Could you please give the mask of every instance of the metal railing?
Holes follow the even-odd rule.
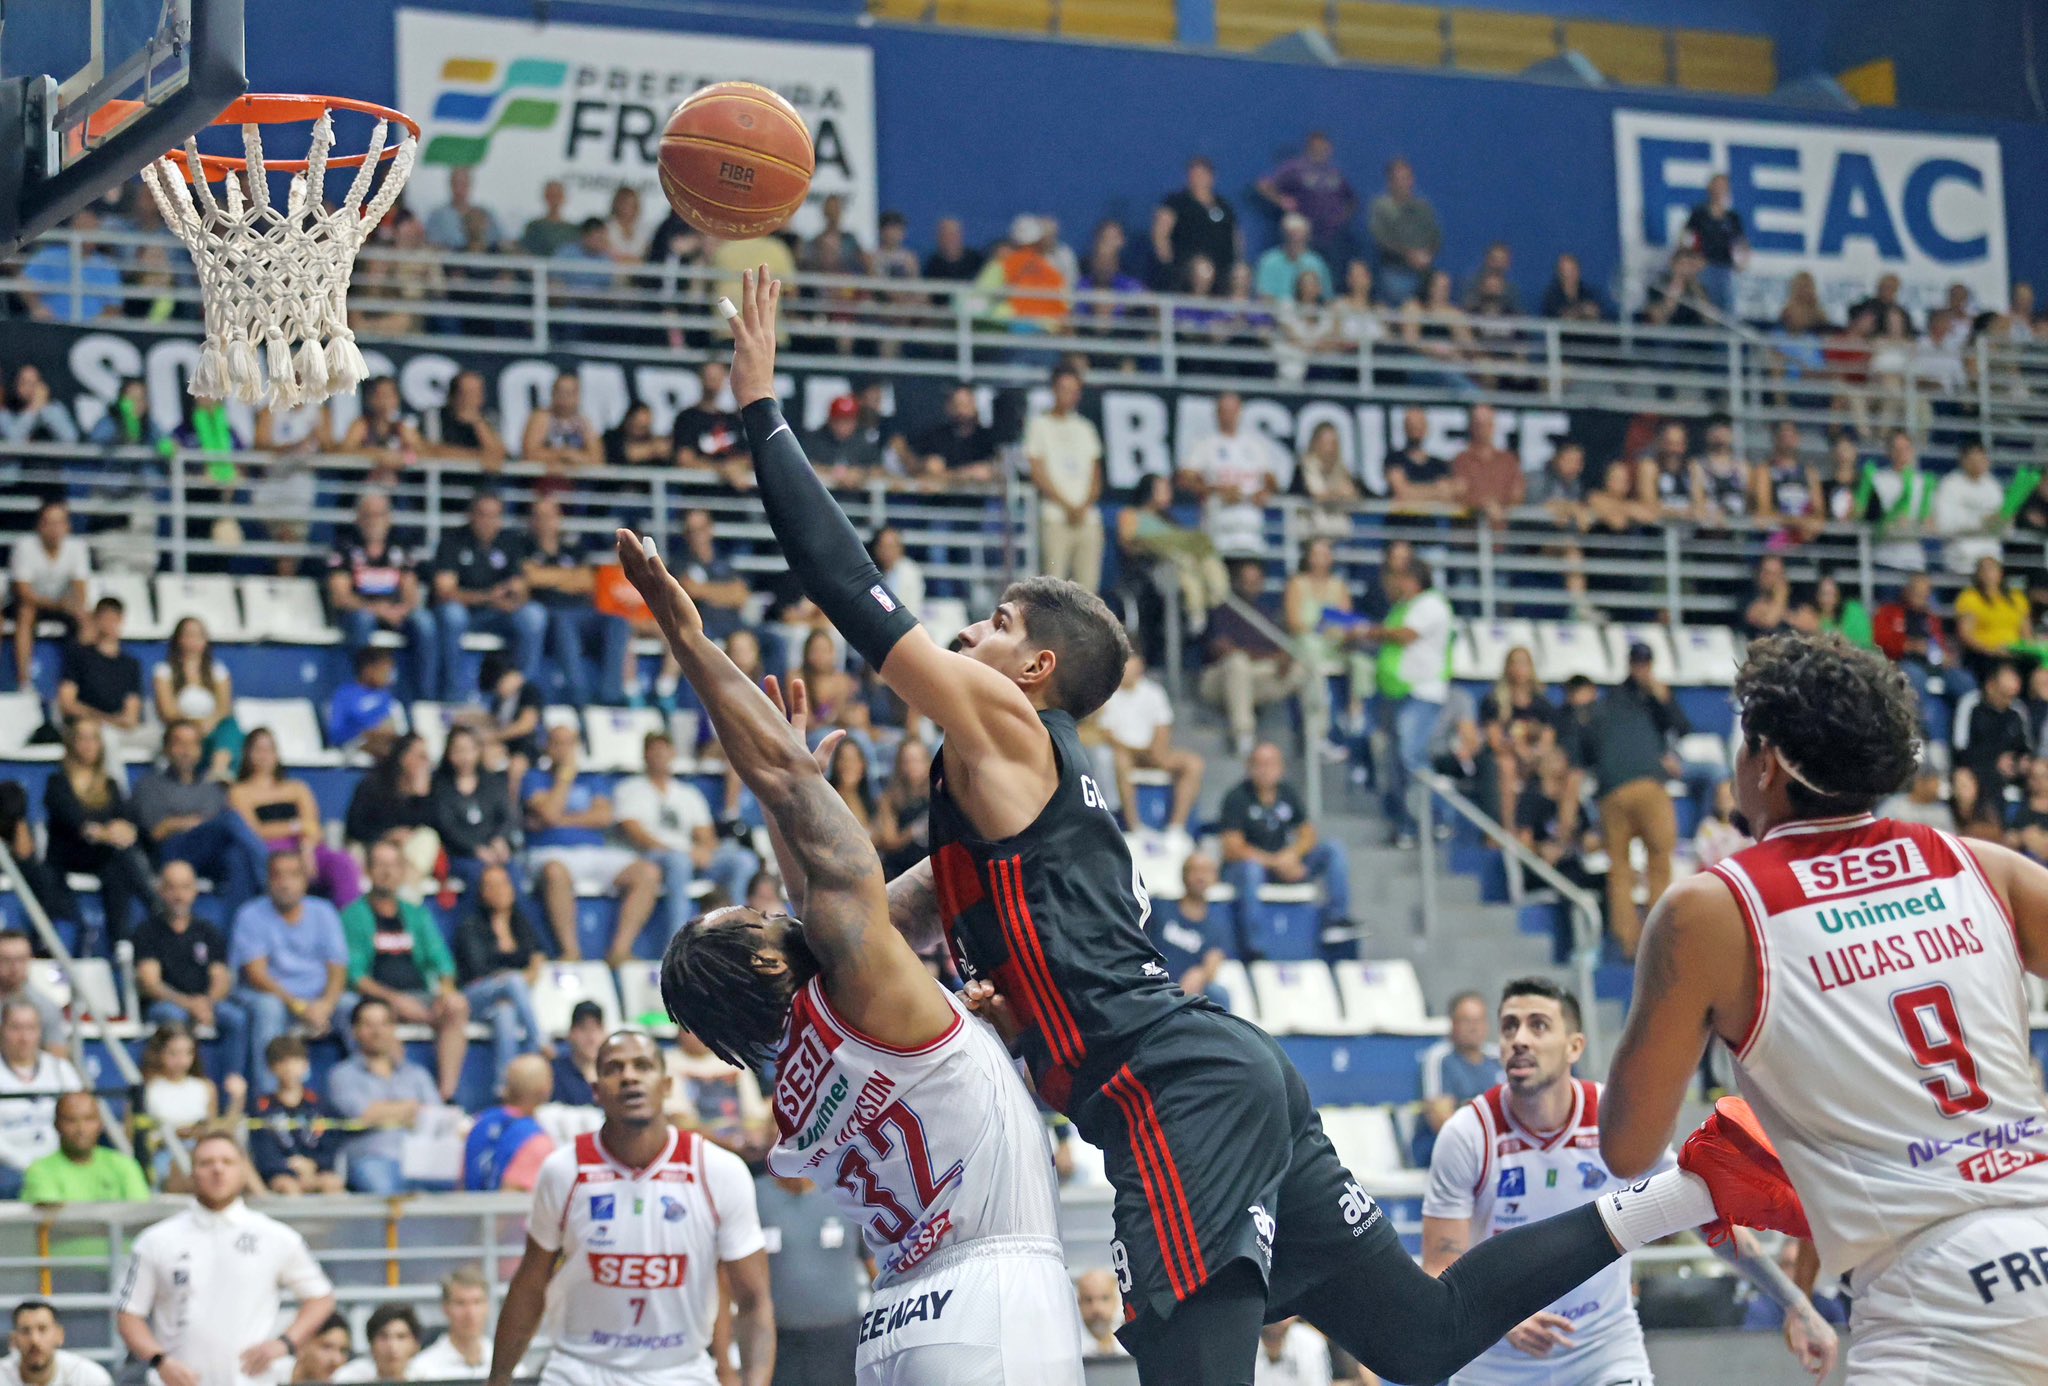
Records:
[[[1580,996],[1588,999],[1583,1018],[1589,1053],[1597,1064],[1603,1064],[1607,1053],[1597,1007],[1591,1004],[1603,933],[1601,905],[1592,894],[1564,877],[1556,868],[1526,846],[1512,832],[1465,797],[1451,781],[1431,770],[1415,774],[1418,825],[1417,850],[1422,906],[1420,924],[1425,938],[1435,933],[1438,913],[1437,878],[1441,866],[1434,828],[1438,801],[1481,833],[1504,856],[1510,901],[1519,908],[1524,898],[1522,872],[1526,870],[1558,894],[1566,906],[1573,926],[1572,961]]]
[[[2003,455],[2048,453],[2048,346],[1997,341],[1988,334],[1940,347],[1886,339],[1852,342],[1741,327],[1670,328],[1637,323],[1413,312],[1333,301],[1305,311],[1266,300],[1071,289],[1058,294],[956,283],[799,271],[784,306],[786,364],[942,376],[996,384],[1041,383],[1051,361],[1070,354],[1121,380],[1313,396],[1588,406],[1689,416],[1722,409],[1735,419],[1740,452],[1762,452],[1772,423],[1907,425],[1944,450],[1964,436],[1983,438]],[[738,274],[714,267],[369,248],[361,255],[349,303],[364,342],[417,340],[659,361],[729,340],[714,305]],[[104,305],[126,330],[193,333],[198,319],[199,286],[182,248],[163,234],[107,231],[45,236],[43,269],[0,273],[0,292],[33,296],[40,316],[61,320]]]

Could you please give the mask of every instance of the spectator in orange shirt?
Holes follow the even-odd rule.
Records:
[[[1452,475],[1461,486],[1467,503],[1496,523],[1504,519],[1506,511],[1524,503],[1528,483],[1518,455],[1497,445],[1495,412],[1489,404],[1473,405],[1469,417],[1467,447],[1452,460]]]
[[[1012,330],[1023,332],[1055,331],[1067,312],[1066,292],[1071,287],[1054,257],[1058,245],[1055,227],[1037,216],[1019,215],[1012,224],[1009,246],[1000,256],[1001,282],[1007,294]]]

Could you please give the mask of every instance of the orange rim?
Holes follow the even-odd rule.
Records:
[[[325,112],[338,110],[351,111],[397,124],[417,140],[421,132],[417,122],[401,111],[377,103],[345,97],[285,94],[250,94],[235,99],[210,123],[217,126],[264,125],[315,121]],[[111,100],[88,119],[87,136],[97,139],[141,109],[139,101]],[[217,181],[234,171],[245,170],[248,161],[244,155],[202,154],[199,159],[209,181]],[[264,159],[267,172],[298,173],[308,169],[307,159]],[[358,168],[369,156],[365,153],[329,156],[328,169]],[[172,150],[166,155],[189,181],[191,176],[184,150]],[[391,142],[379,154],[380,162],[396,155],[398,142]]]

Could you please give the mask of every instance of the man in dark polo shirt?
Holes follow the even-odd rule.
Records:
[[[913,435],[899,435],[894,445],[908,474],[943,485],[954,482],[994,480],[998,444],[994,431],[982,423],[974,388],[960,383],[948,396],[943,420]]]
[[[184,861],[172,861],[163,868],[157,886],[163,909],[146,920],[134,938],[136,981],[149,1024],[183,1023],[214,1028],[219,1041],[216,1069],[222,1075],[247,1073],[247,1011],[232,998],[233,974],[227,963],[228,950],[220,930],[191,912],[198,895],[198,879],[192,867]]]
[[[562,672],[568,701],[580,707],[591,703],[593,691],[601,705],[615,707],[624,705],[624,665],[632,631],[623,619],[597,611],[593,601],[597,569],[611,545],[600,545],[567,533],[560,501],[549,495],[535,500],[531,517],[531,546],[523,565],[528,585],[547,618],[547,647],[553,664]],[[597,680],[590,678],[591,661],[597,664]]]
[[[96,716],[102,721],[114,751],[140,749],[143,730],[143,675],[139,659],[123,650],[121,640],[126,608],[117,597],[102,597],[76,639],[65,647],[62,655],[56,707],[60,718],[66,724],[82,716]]]
[[[392,503],[388,493],[373,489],[364,492],[357,501],[354,527],[340,531],[327,561],[327,593],[332,613],[350,653],[370,644],[377,631],[403,631],[407,637],[415,686],[425,698],[441,691],[438,638],[434,618],[425,606],[416,569],[426,555],[394,536]]]
[[[861,1299],[869,1280],[860,1226],[843,1215],[832,1198],[824,1197],[810,1180],[763,1177],[756,1179],[756,1197],[770,1261],[771,1284],[776,1313],[776,1358],[773,1386],[852,1386],[862,1314]]]
[[[1421,407],[1409,407],[1403,415],[1404,445],[1385,460],[1385,472],[1389,497],[1398,502],[1419,503],[1457,503],[1462,494],[1449,463],[1431,454],[1427,447],[1429,426],[1427,413]]]
[[[1324,885],[1322,924],[1325,936],[1351,932],[1348,862],[1341,848],[1321,840],[1299,796],[1286,781],[1286,763],[1279,745],[1261,741],[1248,758],[1246,777],[1224,797],[1219,816],[1226,877],[1236,890],[1239,932],[1247,955],[1257,952],[1257,911],[1259,892],[1269,881],[1292,884],[1320,879]]]
[[[1671,745],[1691,728],[1668,688],[1654,677],[1651,647],[1639,642],[1629,648],[1627,677],[1592,706],[1569,695],[1565,744],[1575,763],[1593,773],[1599,791],[1598,811],[1610,863],[1607,880],[1609,928],[1624,955],[1632,959],[1643,927],[1633,897],[1636,878],[1630,855],[1632,841],[1645,843],[1649,906],[1653,906],[1671,881],[1672,855],[1677,839],[1677,817],[1665,782],[1683,770]]]
[[[558,1104],[573,1106],[595,1106],[592,1084],[595,1074],[596,1051],[602,1046],[607,1032],[603,1010],[597,1002],[585,1000],[576,1003],[572,1010],[565,1043],[559,1047],[553,1063],[553,1100]]]
[[[530,683],[539,688],[547,622],[546,612],[531,596],[523,570],[531,546],[524,534],[505,531],[503,500],[492,491],[478,491],[471,499],[467,524],[444,535],[433,561],[433,592],[441,646],[441,699],[450,702],[464,702],[472,690],[462,681],[463,638],[472,630],[501,637],[512,659]]]

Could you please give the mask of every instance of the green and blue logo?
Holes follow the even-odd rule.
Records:
[[[450,57],[441,65],[441,89],[433,104],[431,118],[437,127],[421,156],[422,162],[461,168],[481,164],[499,130],[534,130],[552,127],[559,115],[562,103],[556,98],[521,93],[559,91],[567,80],[569,65],[561,60],[521,57],[504,66],[501,80],[499,63],[493,59]],[[447,126],[469,127],[450,131]]]

